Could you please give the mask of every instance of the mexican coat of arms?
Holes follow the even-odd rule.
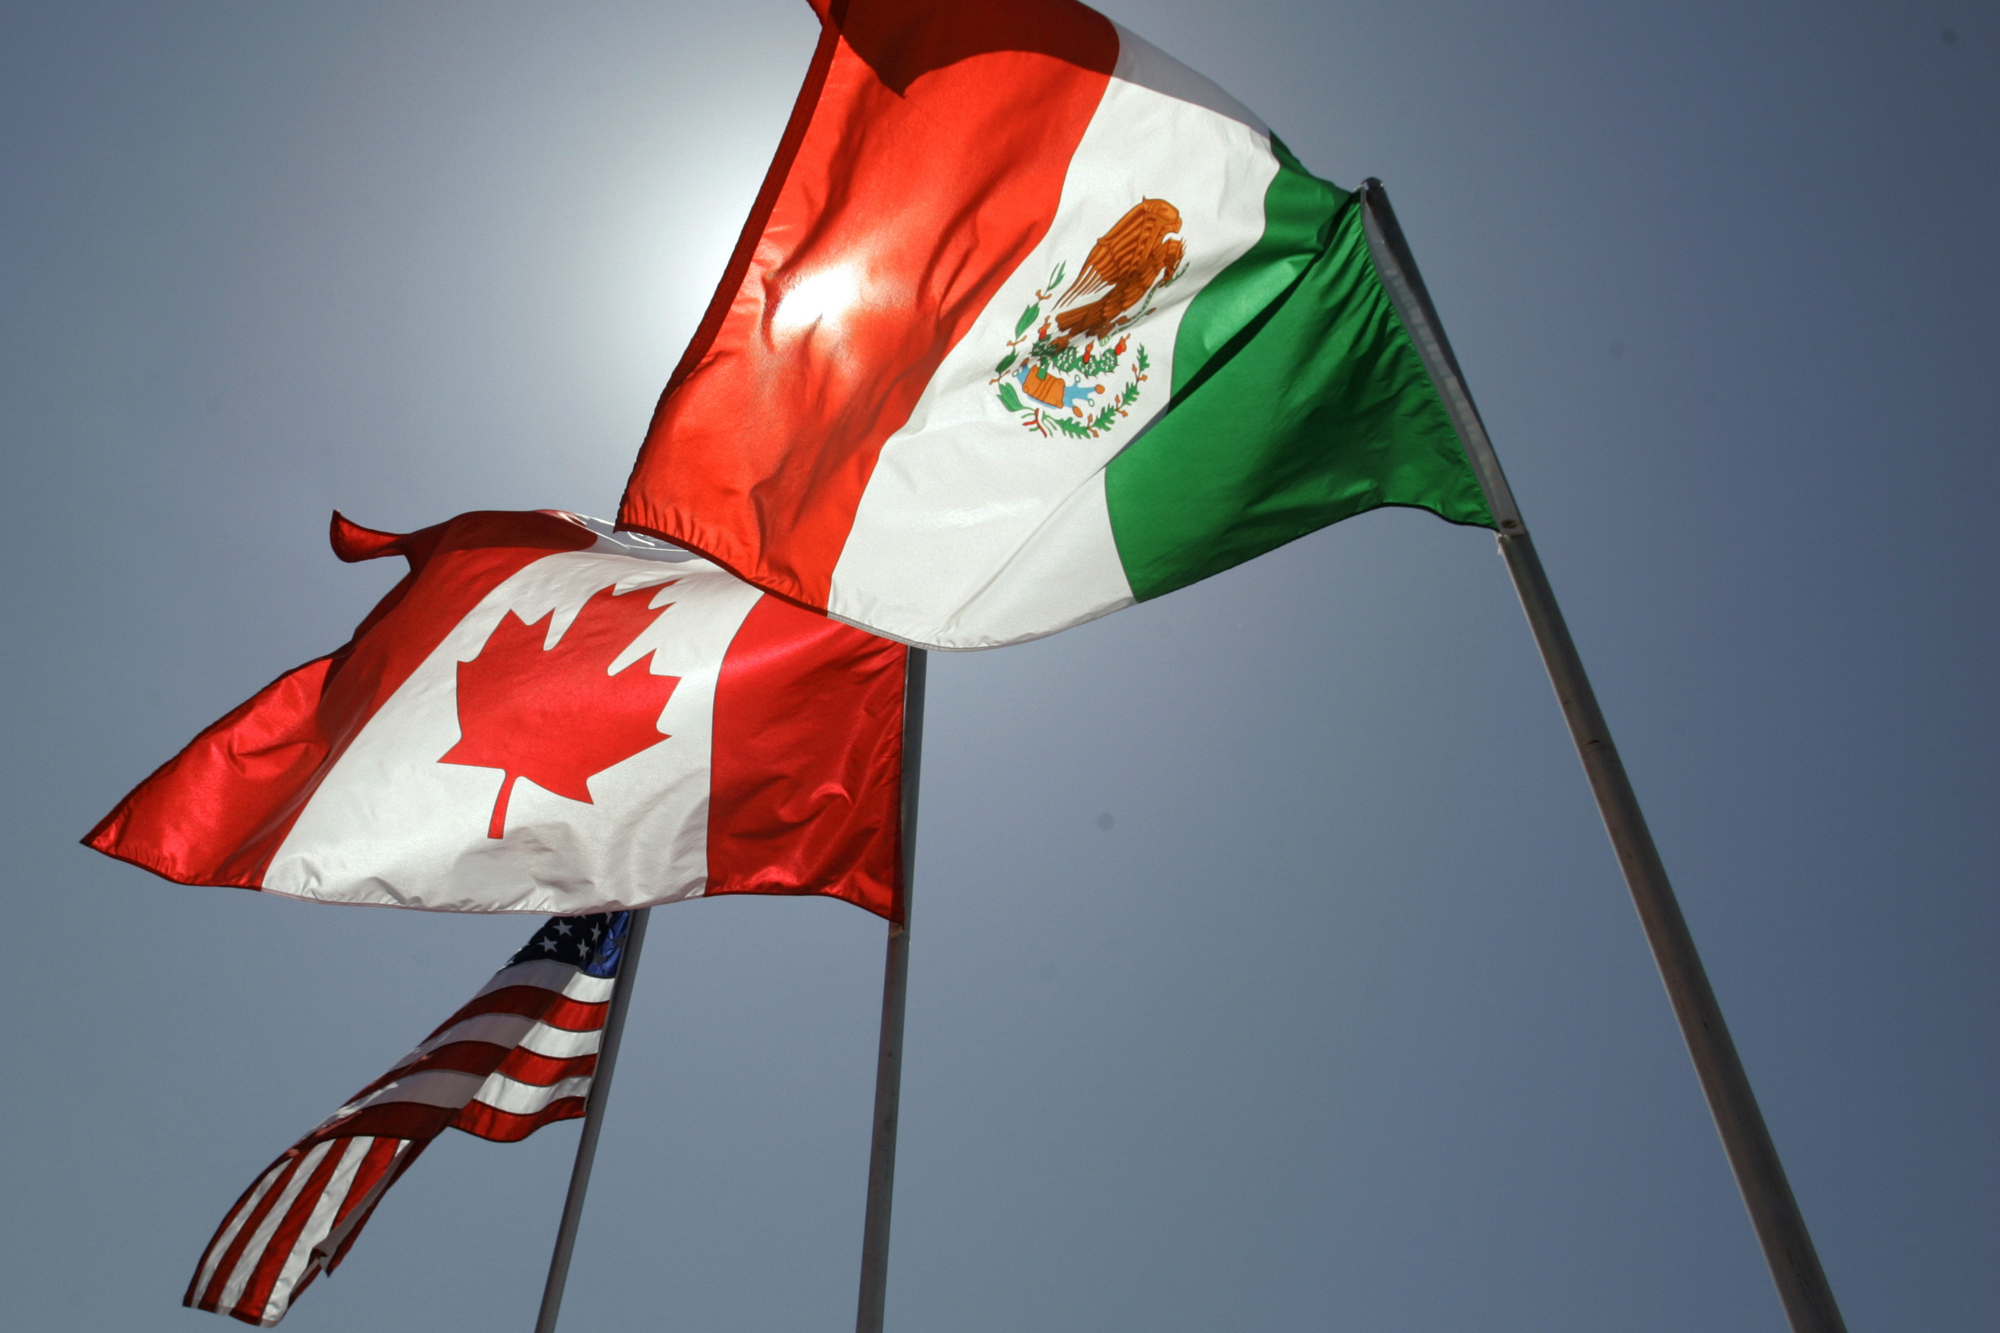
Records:
[[[1098,239],[1068,288],[1062,287],[1067,265],[1061,262],[1024,311],[991,380],[1000,403],[1019,418],[1021,425],[1046,437],[1059,434],[1076,439],[1094,438],[1114,428],[1140,398],[1152,364],[1144,346],[1133,341],[1128,330],[1150,311],[1155,295],[1186,272],[1179,210],[1163,199],[1143,199]]]

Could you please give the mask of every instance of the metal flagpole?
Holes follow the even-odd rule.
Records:
[[[1599,807],[1792,1329],[1797,1333],[1845,1333],[1845,1326],[1644,818],[1548,581],[1383,188],[1371,177],[1361,189],[1369,247],[1385,286],[1452,418],[1500,531],[1499,542]]]
[[[534,1333],[554,1333],[595,1155],[649,915],[651,908],[633,909],[628,934],[608,1010],[569,1187]]]
[[[888,926],[877,1078],[857,1315],[857,1333],[881,1333],[884,1324],[891,1211],[898,1123],[909,943],[909,925],[914,864],[927,658],[926,650],[911,648],[907,656],[900,804],[899,918]]]

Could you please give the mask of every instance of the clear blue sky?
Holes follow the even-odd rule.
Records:
[[[74,845],[131,783],[274,674],[339,643],[393,572],[337,565],[322,537],[332,507],[375,527],[419,526],[472,507],[612,510],[653,401],[702,308],[782,127],[817,28],[798,2],[11,5],[0,18],[0,372],[7,500],[4,758],[12,1020],[0,1037],[0,1275],[9,1326],[45,1330],[221,1328],[176,1304],[207,1235],[260,1166],[409,1048],[533,930],[533,922],[337,908],[161,883]],[[1129,2],[1108,11],[1253,105],[1321,175],[1386,180],[1598,684],[1830,1274],[1855,1330],[2000,1327],[1996,1147],[1996,559],[2000,12],[1993,4]],[[1031,646],[933,661],[890,1328],[975,1333],[1779,1330],[1781,1317],[1634,917],[1489,536],[1392,511],[1344,524],[1188,591]],[[882,933],[877,920],[831,902],[712,901],[656,913],[565,1326],[753,1333],[851,1327]],[[564,1125],[514,1147],[449,1137],[392,1194],[345,1267],[288,1317],[297,1332],[528,1327],[576,1133]]]

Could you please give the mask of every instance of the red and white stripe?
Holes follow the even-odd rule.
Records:
[[[360,1136],[306,1142],[291,1149],[259,1177],[231,1211],[207,1249],[183,1302],[186,1306],[221,1313],[264,1328],[277,1324],[295,1297],[314,1277],[336,1265],[388,1182],[392,1182],[425,1145],[411,1140]]]
[[[536,959],[509,965],[392,1070],[373,1083],[268,1167],[230,1210],[202,1257],[183,1304],[265,1327],[277,1324],[298,1294],[318,1275],[336,1268],[383,1194],[439,1132],[452,1127],[495,1141],[517,1141],[546,1123],[583,1116],[615,979],[589,976],[570,963]]]

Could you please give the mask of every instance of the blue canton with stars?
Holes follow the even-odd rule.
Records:
[[[570,917],[552,917],[531,939],[528,944],[509,959],[507,966],[545,959],[577,966],[587,975],[602,978],[616,977],[629,930],[631,912],[622,911]]]

